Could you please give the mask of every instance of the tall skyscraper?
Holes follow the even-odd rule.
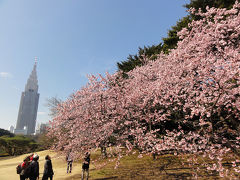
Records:
[[[35,57],[35,63],[32,71],[25,86],[25,90],[22,94],[20,104],[16,128],[14,131],[15,134],[22,134],[29,135],[35,133],[36,120],[37,116],[38,105],[39,101],[38,84],[36,66],[37,68],[37,60]]]

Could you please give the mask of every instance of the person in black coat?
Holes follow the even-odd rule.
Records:
[[[48,155],[46,155],[45,158],[46,162],[45,160],[44,169],[42,180],[48,180],[49,177],[50,179],[51,180],[53,179],[53,173],[54,175],[52,166],[51,157]]]
[[[86,152],[83,162],[82,167],[82,175],[81,179],[83,180],[84,178],[86,172],[86,179],[88,180],[89,176],[89,172],[90,158],[90,152]]]
[[[33,160],[30,164],[30,172],[29,179],[31,180],[35,180],[39,179],[39,165],[38,161],[39,157],[36,153],[33,157]]]

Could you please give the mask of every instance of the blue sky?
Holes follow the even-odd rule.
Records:
[[[8,129],[11,125],[15,126],[17,118],[20,99],[21,95],[34,64],[34,57],[37,56],[39,60],[37,67],[40,97],[38,110],[37,123],[44,123],[50,120],[48,109],[45,105],[47,98],[56,97],[66,99],[70,94],[79,89],[87,83],[86,74],[103,74],[107,71],[113,74],[117,69],[116,63],[126,59],[129,54],[136,54],[139,47],[154,45],[159,44],[163,37],[167,37],[167,32],[178,20],[187,15],[186,9],[182,6],[190,1],[188,0],[20,0],[0,0],[0,128]]]

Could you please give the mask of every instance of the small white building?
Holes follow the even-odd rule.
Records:
[[[49,123],[42,123],[37,125],[36,134],[41,134],[45,133],[47,128],[49,125]]]
[[[28,130],[27,126],[23,126],[25,127],[22,129],[14,129],[14,134],[19,135],[27,135],[28,134],[27,131],[28,133],[27,128]]]
[[[14,133],[14,126],[10,126],[9,129],[10,133]]]

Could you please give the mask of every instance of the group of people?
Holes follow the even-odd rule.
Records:
[[[32,154],[29,156],[25,157],[23,161],[20,165],[20,171],[19,176],[20,174],[20,180],[25,180],[29,178],[31,180],[35,180],[39,179],[39,164],[38,159],[39,161],[39,156],[36,154]],[[46,180],[49,178],[52,180],[53,174],[54,174],[53,171],[52,167],[51,158],[49,155],[46,155],[45,158],[44,170],[42,180]]]
[[[38,159],[39,161],[39,156],[36,154],[31,154],[31,155],[24,158],[23,162],[19,165],[21,169],[19,174],[20,176],[20,180],[25,180],[29,178],[29,180],[39,180],[39,164]],[[54,174],[51,159],[52,158],[48,155],[46,155],[45,158],[46,162],[45,160],[43,175],[42,180],[48,180],[49,177],[50,179],[51,180],[52,180]],[[86,179],[88,180],[89,176],[90,155],[90,152],[86,152],[83,160],[82,169],[82,180],[85,178],[85,173],[86,175]],[[71,173],[72,171],[72,169],[73,157],[71,153],[68,153],[67,157],[66,155],[67,167],[67,173]]]
[[[88,150],[85,154],[82,165],[82,174],[81,179],[83,180],[85,176],[86,173],[86,179],[88,180],[89,176],[89,172],[90,158],[90,153]],[[72,169],[73,158],[71,152],[69,152],[66,157],[67,165],[67,173],[71,173]]]

